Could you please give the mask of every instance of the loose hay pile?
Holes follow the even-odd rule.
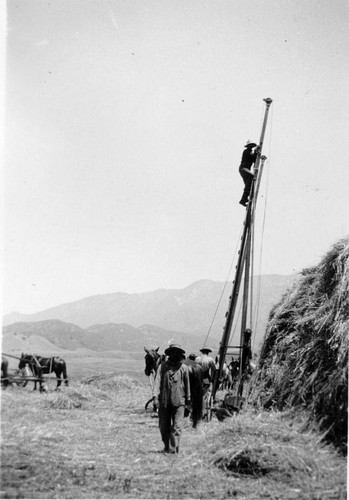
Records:
[[[82,379],[78,386],[66,388],[60,392],[50,393],[45,401],[45,407],[50,408],[66,410],[81,409],[85,409],[94,407],[99,408],[109,404],[112,400],[116,399],[121,402],[125,400],[125,393],[127,399],[127,391],[133,391],[134,394],[143,393],[142,389],[137,382],[127,375],[98,373],[94,372]]]
[[[133,378],[127,375],[114,374],[102,373],[96,373],[94,372],[87,376],[82,379],[81,382],[82,385],[90,385],[99,389],[103,390],[107,390],[118,391],[124,389],[132,389],[139,385]]]
[[[237,479],[237,485],[250,482],[254,489],[254,493],[250,498],[266,498],[339,499],[346,498],[346,462],[328,446],[319,443],[318,435],[312,432],[300,432],[303,426],[302,419],[290,421],[283,413],[271,411],[269,412],[261,411],[258,415],[246,408],[234,416],[233,420],[227,420],[222,423],[212,421],[205,430],[206,434],[195,450],[202,456],[207,456],[211,463],[226,473],[226,477],[233,477]],[[273,486],[276,482],[283,485],[283,490],[276,494]],[[330,463],[333,457],[334,462]]]
[[[291,408],[301,408],[306,410],[310,422],[315,422],[326,437],[345,452],[347,440],[348,348],[347,339],[349,328],[349,238],[338,242],[316,267],[305,269],[298,280],[271,312],[260,359],[258,374],[258,389],[252,397],[261,399],[266,407],[274,406],[280,409]]]
[[[262,452],[258,454],[262,457],[257,456],[257,450],[246,446],[245,448],[236,452],[235,451],[225,454],[225,456],[217,458],[214,464],[223,469],[239,474],[255,476],[266,475],[271,469],[266,462],[264,463]],[[268,454],[268,458],[270,461],[270,454]]]
[[[58,393],[52,398],[47,401],[45,406],[50,408],[61,409],[65,409],[69,410],[71,409],[82,408],[84,403],[88,398],[76,390],[71,390],[68,392],[62,393]]]

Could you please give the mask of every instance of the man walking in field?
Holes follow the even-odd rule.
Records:
[[[159,426],[165,453],[178,453],[185,406],[190,404],[190,387],[188,367],[181,362],[185,359],[185,351],[177,344],[172,344],[164,351],[168,358],[160,367],[158,376],[155,381],[154,394],[158,404],[159,410]]]

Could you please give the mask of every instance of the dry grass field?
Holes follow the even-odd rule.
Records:
[[[105,371],[95,369],[103,364],[97,359],[92,362],[94,370],[82,369],[83,377],[71,370],[71,385],[60,392],[55,392],[52,380],[47,394],[33,393],[31,383],[26,388],[14,387],[1,391],[2,450],[1,455],[1,498],[42,498],[81,499],[85,498],[212,499],[234,498],[253,499],[298,499],[321,500],[346,498],[346,460],[329,447],[321,445],[319,435],[309,432],[300,432],[300,424],[289,420],[283,413],[261,412],[247,408],[238,415],[220,422],[215,418],[209,423],[203,423],[195,430],[191,428],[189,420],[185,422],[179,456],[163,455],[157,417],[143,408],[150,395],[150,388],[144,375],[142,363],[134,364],[129,374],[122,374],[119,365],[112,370],[112,363]]]

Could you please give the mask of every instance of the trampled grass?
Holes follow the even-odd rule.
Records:
[[[46,394],[35,393],[27,388],[10,388],[1,394],[2,413],[1,496],[5,498],[88,498],[209,499],[216,498],[329,500],[346,498],[346,461],[331,448],[320,444],[320,437],[312,432],[300,433],[300,424],[274,412],[258,412],[248,409],[233,417],[220,422],[214,418],[211,422],[200,424],[196,430],[192,429],[189,419],[185,421],[179,456],[163,455],[157,417],[149,411],[145,413],[144,406],[150,395],[149,385],[127,375],[92,373],[59,392],[50,391]]]

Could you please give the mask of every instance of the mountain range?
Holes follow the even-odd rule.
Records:
[[[32,314],[12,313],[3,317],[3,348],[10,336],[14,342],[15,337],[39,337],[61,349],[71,349],[82,348],[98,350],[114,350],[127,351],[146,346],[167,344],[170,339],[197,348],[205,343],[217,346],[222,335],[232,287],[231,283],[216,282],[208,280],[201,280],[179,290],[163,289],[137,294],[115,293],[92,296],[76,301],[60,305]],[[255,347],[259,346],[262,341],[270,310],[296,278],[296,276],[265,275],[254,278],[256,297],[254,308],[254,316],[258,316],[255,327]],[[237,321],[236,331],[240,327]]]
[[[36,322],[19,322],[3,327],[2,347],[4,352],[8,353],[15,352],[39,352],[48,356],[53,352],[65,350],[74,351],[79,350],[114,351],[143,352],[143,347],[152,347],[161,346],[163,351],[171,339],[182,344],[188,350],[199,350],[201,339],[195,335],[172,332],[150,325],[144,325],[138,328],[125,324],[118,325],[111,323],[100,325],[95,325],[82,330],[79,326],[57,320],[44,320]]]

